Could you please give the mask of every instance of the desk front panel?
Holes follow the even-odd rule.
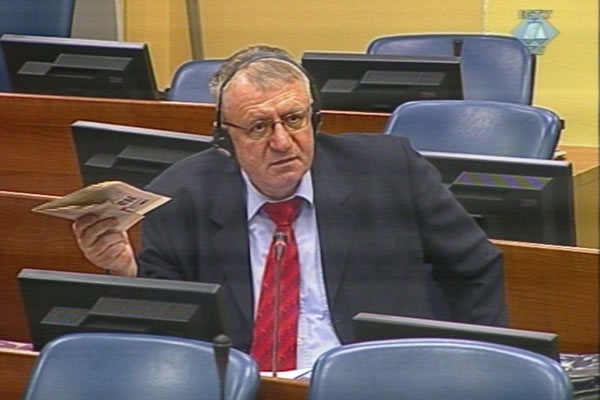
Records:
[[[501,241],[496,241],[505,255],[505,287],[511,327],[552,332],[560,334],[560,349],[564,352],[598,352],[599,300],[598,289],[599,275],[598,271],[599,251],[590,249]],[[3,295],[0,324],[0,338],[18,341],[30,341],[15,277],[22,268],[36,268],[101,273],[83,257],[75,242],[70,226],[70,221],[33,213],[29,210],[41,201],[20,198],[0,193],[0,266],[0,291]],[[139,225],[131,231],[134,248],[139,241]]]

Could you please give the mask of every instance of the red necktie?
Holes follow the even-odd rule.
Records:
[[[297,333],[299,307],[299,270],[298,251],[292,227],[292,223],[296,215],[301,202],[300,198],[296,197],[283,202],[263,204],[263,209],[276,226],[275,232],[283,233],[288,240],[280,262],[279,285],[279,298],[278,333],[274,335],[275,303],[277,302],[276,277],[275,240],[271,243],[262,280],[258,309],[254,323],[253,338],[251,350],[251,355],[257,362],[261,371],[273,371],[273,348],[274,336],[278,337],[276,353],[277,370],[290,370],[296,368]]]

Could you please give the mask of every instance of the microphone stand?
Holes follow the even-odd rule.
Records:
[[[228,364],[229,356],[229,352],[232,345],[231,341],[228,336],[221,334],[213,338],[213,348],[214,356],[217,372],[219,383],[219,392],[220,390],[219,400],[225,400],[225,393],[226,373]]]
[[[275,260],[274,283],[275,288],[274,293],[274,306],[273,329],[272,352],[272,358],[271,362],[272,366],[272,376],[276,378],[278,370],[278,357],[279,325],[280,292],[280,286],[281,264],[282,258],[287,245],[287,236],[282,232],[277,231],[274,235]]]
[[[458,57],[460,57],[462,52],[463,42],[463,40],[461,39],[453,39],[452,44],[453,50],[453,56]]]

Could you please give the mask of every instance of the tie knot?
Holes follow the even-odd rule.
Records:
[[[269,217],[278,227],[287,226],[291,225],[298,211],[301,201],[300,197],[296,197],[282,202],[272,203],[265,203],[262,208]]]

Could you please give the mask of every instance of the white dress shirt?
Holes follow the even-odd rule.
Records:
[[[311,368],[317,357],[325,351],[340,344],[331,321],[324,281],[319,235],[313,198],[313,188],[311,175],[308,171],[303,177],[296,191],[291,197],[298,196],[302,199],[299,214],[293,224],[294,234],[296,239],[299,257],[300,273],[300,304],[297,343],[297,369]],[[251,182],[246,173],[242,171],[246,185],[246,198],[249,234],[251,264],[254,296],[254,315],[258,307],[262,280],[266,259],[275,230],[275,225],[261,208],[264,203],[269,201],[268,197],[259,192]]]

